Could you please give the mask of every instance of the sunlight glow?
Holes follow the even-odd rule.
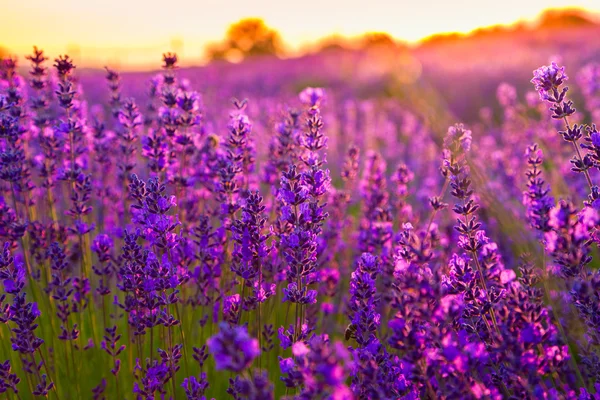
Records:
[[[400,0],[372,0],[368,2],[353,0],[306,0],[298,2],[267,0],[244,1],[240,0],[172,0],[165,2],[141,0],[109,0],[99,1],[57,0],[50,2],[43,0],[29,0],[18,2],[5,2],[0,30],[0,46],[19,56],[30,52],[34,44],[44,48],[48,54],[54,55],[68,51],[77,53],[86,65],[118,64],[131,67],[157,63],[162,51],[177,50],[186,65],[202,62],[205,44],[221,39],[230,24],[244,17],[255,16],[264,19],[267,24],[280,32],[287,46],[293,51],[319,39],[334,34],[353,36],[369,31],[386,32],[399,39],[413,42],[436,33],[447,32],[467,32],[480,27],[534,19],[544,8],[574,6],[596,12],[600,11],[600,3],[596,0],[538,0],[516,1],[463,0],[447,1],[425,0],[414,1]]]

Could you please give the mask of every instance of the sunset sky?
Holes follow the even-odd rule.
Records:
[[[146,0],[27,0],[17,1],[1,0],[3,13],[0,28],[0,46],[19,56],[29,52],[34,44],[44,48],[49,55],[77,51],[83,63],[88,65],[117,64],[131,67],[155,63],[161,52],[176,49],[188,64],[200,61],[205,43],[221,39],[230,24],[244,17],[261,17],[270,26],[278,30],[289,47],[294,50],[325,36],[336,34],[352,36],[369,31],[384,31],[402,40],[415,41],[435,33],[446,32],[467,32],[479,27],[533,19],[545,8],[574,6],[600,13],[600,1],[596,0],[455,0],[451,1],[417,0],[309,0],[295,1],[269,0],[170,0],[166,1]]]

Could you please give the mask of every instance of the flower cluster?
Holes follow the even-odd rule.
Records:
[[[44,51],[34,48],[26,78],[12,56],[0,61],[0,392],[9,398],[178,399],[203,400],[228,397],[238,400],[303,399],[591,399],[600,397],[600,281],[596,248],[600,240],[600,190],[594,185],[600,166],[600,133],[597,127],[598,67],[586,64],[577,79],[583,96],[569,96],[567,70],[554,63],[534,71],[534,91],[524,94],[516,82],[502,82],[489,97],[499,105],[468,113],[456,106],[451,114],[427,115],[428,95],[401,102],[387,90],[391,79],[345,81],[320,64],[321,54],[306,60],[285,60],[286,70],[280,73],[269,58],[238,64],[179,69],[177,54],[164,53],[162,71],[143,86],[138,73],[80,71],[69,56],[59,56],[50,69]],[[297,91],[296,73],[325,85]],[[466,122],[450,126],[442,138],[437,124],[455,114]],[[581,98],[584,111],[576,113],[574,105]],[[551,104],[551,118],[545,115],[544,104]],[[250,100],[229,100],[238,93]],[[430,76],[426,67],[418,80]]]

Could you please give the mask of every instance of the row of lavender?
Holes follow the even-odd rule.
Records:
[[[533,82],[540,96],[521,105],[513,88],[503,84],[498,91],[504,114],[500,125],[485,109],[475,129],[477,141],[462,124],[450,127],[439,151],[434,134],[403,109],[375,102],[367,114],[403,125],[384,153],[364,149],[378,142],[364,137],[349,115],[326,110],[357,101],[309,87],[287,108],[273,99],[257,124],[252,122],[252,103],[234,100],[225,134],[213,134],[201,96],[177,78],[177,56],[165,54],[163,73],[151,82],[149,96],[140,103],[122,98],[120,75],[107,69],[109,105],[88,109],[69,57],[57,58],[51,73],[42,52],[35,49],[28,81],[18,75],[14,59],[3,60],[0,105],[1,236],[5,244],[0,259],[2,330],[0,390],[12,398],[207,398],[264,399],[284,397],[304,399],[491,398],[594,398],[599,374],[600,278],[592,266],[600,195],[595,174],[600,161],[600,134],[594,126],[582,126],[565,89],[565,71],[554,64],[536,71]],[[600,66],[589,65],[581,74],[589,114],[597,118],[600,81]],[[327,166],[326,117],[339,127]],[[385,161],[400,162],[390,172]],[[552,191],[570,200],[555,201]],[[542,148],[553,157],[544,162]],[[549,119],[544,101],[552,105]],[[507,220],[525,221],[509,227]]]

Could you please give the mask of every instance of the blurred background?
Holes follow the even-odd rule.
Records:
[[[300,2],[264,0],[249,1],[235,0],[174,0],[167,2],[136,0],[117,0],[95,1],[60,0],[49,2],[42,0],[30,0],[21,2],[6,2],[3,6],[2,23],[0,27],[0,45],[3,51],[22,56],[29,53],[33,44],[45,49],[50,54],[69,52],[84,67],[101,67],[110,64],[121,69],[154,69],[160,53],[167,51],[177,51],[184,66],[204,64],[215,58],[239,61],[246,56],[272,54],[281,57],[296,57],[335,46],[354,48],[383,41],[382,37],[371,38],[371,32],[385,33],[386,39],[415,48],[467,37],[482,38],[482,34],[498,36],[518,33],[530,29],[546,29],[586,24],[587,20],[596,22],[600,4],[597,0],[561,0],[493,1],[464,0],[449,2],[426,0],[416,2],[379,0],[370,1],[367,9],[364,2],[353,0],[307,0]],[[550,14],[541,14],[545,9],[571,7],[570,16],[562,19]],[[577,10],[586,16],[573,17]]]
[[[516,87],[519,97],[530,89],[531,71],[551,59],[567,64],[571,72],[592,61],[600,60],[600,2],[596,0],[460,1],[446,2],[423,0],[417,2],[372,0],[367,10],[363,1],[307,0],[301,2],[221,0],[152,2],[140,0],[109,0],[98,2],[29,0],[4,4],[0,31],[0,56],[16,56],[25,75],[27,63],[24,56],[31,53],[33,45],[40,46],[51,59],[68,52],[78,66],[77,74],[86,90],[85,96],[92,104],[104,101],[107,94],[100,78],[106,65],[123,73],[124,94],[136,96],[146,92],[149,79],[159,70],[162,52],[177,52],[182,67],[179,73],[208,98],[221,98],[226,102],[232,97],[266,98],[294,93],[308,85],[342,88],[358,99],[391,96],[404,103],[430,126],[444,131],[449,121],[461,120],[467,122],[479,119],[482,106],[500,109],[490,101],[500,83],[507,82]],[[220,89],[226,83],[227,93]]]

